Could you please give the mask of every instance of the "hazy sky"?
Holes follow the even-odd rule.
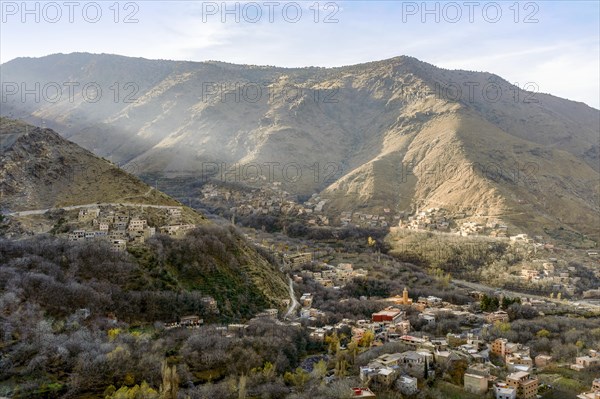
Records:
[[[0,1],[2,16],[0,28],[0,63],[18,57],[74,52],[111,53],[137,57],[200,61],[217,60],[235,63],[287,66],[337,66],[409,55],[442,67],[493,72],[522,87],[530,81],[538,85],[540,91],[583,102],[596,108],[600,107],[600,1],[497,1],[416,2],[396,1],[266,1],[253,2],[139,1],[128,2],[102,1],[67,1],[43,2]]]

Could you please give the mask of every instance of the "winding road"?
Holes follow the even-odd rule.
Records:
[[[299,304],[295,296],[294,288],[293,287],[293,283],[292,279],[288,276],[289,284],[289,291],[291,302],[290,301],[290,306],[284,316],[284,319],[288,319],[295,309]]]
[[[73,210],[83,208],[92,208],[106,206],[121,206],[140,207],[144,207],[162,209],[174,208],[181,207],[180,205],[153,205],[149,204],[129,203],[124,203],[97,203],[81,205],[68,206],[52,208],[33,210],[24,211],[7,213],[6,216],[22,216],[37,215],[41,215],[49,211],[60,210]]]
[[[505,289],[488,286],[483,284],[453,279],[452,281],[457,285],[485,292],[494,292],[499,291],[512,297],[525,297],[554,302],[558,304],[576,306],[586,306],[591,309],[600,310],[600,305],[592,301],[583,299],[575,300],[560,300],[544,296],[520,292],[513,291]]]

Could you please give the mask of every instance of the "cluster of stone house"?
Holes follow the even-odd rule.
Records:
[[[499,222],[499,221],[492,219],[493,220],[488,220],[484,223],[480,223],[472,221],[465,222],[460,226],[458,231],[459,235],[464,236],[484,235],[488,235],[491,237],[504,238],[508,238],[508,226]],[[528,236],[525,233],[524,236]]]
[[[399,227],[413,230],[432,230],[449,231],[451,219],[450,219],[446,210],[442,208],[431,208],[424,211],[417,212],[414,216],[409,216],[406,221],[402,219],[399,224]]]
[[[178,322],[165,323],[165,329],[184,328],[199,328],[205,321],[196,315],[188,315],[181,317]]]
[[[424,337],[402,336],[401,341],[415,348],[401,353],[383,354],[365,366],[360,368],[360,377],[365,386],[395,388],[407,396],[418,392],[418,383],[424,379],[435,377],[435,364],[448,365],[455,361],[463,359],[468,361],[469,365],[464,375],[464,390],[470,392],[481,395],[485,395],[497,379],[490,374],[490,366],[483,362],[488,359],[483,356],[473,357],[469,353],[486,347],[485,342],[470,335],[465,339],[460,336],[449,334],[448,339],[431,339]],[[455,342],[465,342],[461,346]]]
[[[390,387],[400,376],[405,375],[410,378],[415,378],[412,384],[415,388],[419,380],[434,376],[434,364],[447,364],[457,359],[465,359],[470,363],[463,376],[464,391],[483,396],[492,388],[496,399],[536,399],[539,383],[538,379],[529,372],[515,369],[508,375],[505,381],[497,381],[496,377],[490,374],[490,367],[486,358],[469,356],[469,351],[461,350],[462,346],[485,347],[485,342],[476,338],[470,337],[468,343],[450,349],[449,341],[444,339],[430,340],[426,337],[420,338],[408,336],[402,337],[402,341],[411,345],[416,349],[407,352],[392,354],[384,354],[360,369],[361,380],[368,385],[371,381]],[[401,392],[407,394],[416,393],[415,389]]]
[[[465,371],[463,382],[465,391],[479,395],[484,395],[489,389],[496,379],[496,377],[491,375],[489,365],[479,363],[471,364]]]
[[[535,399],[537,396],[539,386],[539,382],[538,378],[525,371],[518,371],[508,375],[505,382],[498,382],[495,389],[496,399]]]
[[[299,267],[312,262],[313,260],[313,254],[309,252],[303,252],[305,253],[287,254],[283,254],[283,260],[285,265],[293,268],[295,267]]]
[[[354,278],[362,278],[367,277],[368,273],[365,269],[354,269],[351,263],[340,263],[336,266],[323,263],[321,265],[325,270],[313,272],[306,270],[302,271],[301,275],[312,277],[317,282],[323,286],[333,288],[338,287],[342,287]]]
[[[521,278],[529,283],[550,284],[553,292],[564,292],[571,295],[575,292],[575,286],[581,278],[572,275],[576,270],[574,266],[568,266],[567,262],[559,261],[555,258],[551,258],[552,260],[545,261],[541,259],[535,259],[531,265],[521,270]]]
[[[371,388],[370,392],[376,391],[380,388],[394,389],[406,395],[416,394],[420,381],[434,376],[434,364],[449,365],[453,362],[462,359],[467,361],[468,367],[463,378],[465,391],[484,396],[491,390],[496,399],[534,399],[538,391],[539,381],[532,373],[534,365],[538,368],[546,367],[553,360],[550,356],[541,354],[532,359],[528,347],[502,339],[497,339],[489,344],[471,332],[456,334],[449,334],[443,338],[430,338],[425,335],[410,335],[411,326],[403,307],[410,306],[419,311],[419,318],[431,318],[432,324],[446,312],[451,312],[457,317],[471,322],[492,324],[498,322],[508,322],[508,315],[502,311],[484,314],[474,314],[454,305],[447,303],[436,297],[419,297],[416,301],[408,296],[408,289],[405,288],[402,294],[386,299],[392,305],[372,314],[371,320],[344,320],[336,326],[327,326],[312,329],[311,339],[323,341],[327,335],[345,326],[351,326],[352,340],[360,342],[366,332],[370,331],[374,334],[375,342],[401,342],[412,347],[410,351],[381,355],[360,369],[360,378],[364,386]],[[490,374],[490,352],[502,358],[510,375],[503,381],[497,381],[496,377]],[[306,293],[300,298],[303,304],[312,304],[312,294]]]
[[[398,218],[400,219],[398,225],[401,228],[420,231],[438,231],[455,233],[460,236],[478,236],[487,235],[487,236],[507,239],[511,244],[530,244],[536,249],[553,249],[552,245],[543,242],[543,237],[537,236],[530,238],[526,233],[520,233],[510,236],[508,233],[508,226],[495,219],[488,219],[482,222],[471,220],[464,221],[455,227],[451,227],[454,221],[467,217],[467,215],[460,213],[455,213],[451,214],[446,210],[442,208],[430,208],[423,211],[419,211],[412,215],[405,218],[403,213]]]
[[[570,366],[570,368],[577,371],[582,371],[594,367],[600,366],[600,352],[593,350],[589,350],[589,354],[584,356],[580,356],[575,358],[575,363]]]
[[[383,214],[376,214],[359,212],[347,211],[341,212],[339,217],[340,225],[345,226],[365,227],[374,228],[384,228],[390,226],[392,222],[400,219],[401,215],[393,215],[390,209],[384,207]]]
[[[512,372],[523,371],[528,372],[532,371],[533,365],[533,360],[530,356],[530,350],[529,348],[518,343],[512,343],[503,338],[498,338],[491,343],[491,352],[504,360],[508,370]]]
[[[322,199],[315,194],[303,204],[296,203],[290,194],[282,190],[281,186],[278,182],[274,182],[269,186],[265,186],[245,191],[236,190],[231,188],[210,184],[203,185],[202,192],[204,201],[211,203],[221,204],[226,203],[232,205],[229,210],[234,216],[263,215],[270,215],[277,216],[281,215],[292,216],[305,220],[308,224],[322,226],[327,226],[330,222],[328,217],[323,214],[323,208],[327,201]]]
[[[467,236],[480,235],[484,232],[485,228],[485,226],[479,223],[472,221],[466,221],[468,222],[463,222],[459,228],[458,233],[461,236]]]
[[[433,368],[434,362],[431,352],[427,351],[408,351],[401,353],[395,353],[382,355],[370,362],[366,366],[360,367],[359,374],[360,379],[363,384],[396,389],[405,395],[412,395],[418,392],[418,379],[425,379],[429,377],[433,377],[435,373]]]
[[[148,225],[146,220],[135,217],[130,217],[129,213],[114,211],[109,211],[103,212],[98,208],[91,209],[83,209],[79,211],[78,221],[84,223],[91,223],[95,230],[78,229],[70,233],[68,237],[70,241],[76,241],[100,238],[105,239],[109,241],[113,250],[120,251],[124,251],[127,247],[128,243],[142,243],[147,239],[155,234],[155,228]]]
[[[492,219],[487,219],[486,223],[481,223],[474,221],[464,221],[455,228],[451,228],[453,221],[467,217],[465,213],[455,213],[451,214],[448,210],[438,207],[416,212],[414,215],[409,216],[405,219],[402,214],[398,226],[409,230],[450,232],[455,233],[461,236],[467,236],[488,235],[494,237],[508,237],[508,226],[501,224],[498,220]]]
[[[113,249],[117,251],[123,251],[131,244],[142,244],[149,238],[156,234],[156,227],[149,226],[148,221],[140,216],[131,215],[131,212],[110,210],[102,210],[99,208],[87,208],[79,210],[78,219],[78,223],[91,223],[93,230],[79,229],[72,231],[68,236],[69,241],[77,241],[101,238],[109,241]],[[161,233],[173,236],[177,236],[191,229],[195,228],[195,225],[184,225],[180,223],[182,210],[181,207],[169,207],[164,209],[167,220],[171,223],[178,223],[160,227],[159,229]],[[143,214],[143,205],[140,213]]]
[[[485,321],[489,324],[493,324],[497,322],[507,322],[509,321],[509,317],[507,313],[507,312],[500,310],[498,311],[492,312],[485,315]]]

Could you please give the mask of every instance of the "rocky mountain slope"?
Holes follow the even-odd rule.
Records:
[[[138,178],[127,173],[109,161],[99,158],[90,152],[63,138],[50,129],[35,127],[9,118],[0,118],[0,189],[2,193],[2,208],[7,211],[22,211],[52,208],[66,206],[99,203],[132,203],[162,205],[180,205],[177,201],[145,184]]]
[[[334,216],[343,210],[366,210],[379,213],[384,207],[403,212],[433,206],[494,217],[524,228],[558,228],[565,225],[588,234],[598,234],[599,190],[599,111],[583,104],[527,90],[535,86],[522,84],[518,87],[491,73],[445,70],[406,56],[382,61],[337,68],[286,68],[234,65],[215,62],[203,63],[143,60],[109,55],[59,54],[36,59],[21,58],[2,65],[2,78],[6,99],[2,112],[59,127],[67,137],[95,153],[127,166],[138,175],[195,176],[202,180],[209,175],[250,184],[273,180],[282,181],[285,189],[305,195],[317,192],[329,200],[325,209]],[[21,97],[21,86],[33,87],[40,85],[41,101]],[[63,88],[54,98],[51,86],[45,96],[42,89],[52,81]],[[78,83],[71,94],[64,82]]]

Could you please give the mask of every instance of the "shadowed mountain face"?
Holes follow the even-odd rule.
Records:
[[[136,177],[127,173],[110,162],[97,157],[92,153],[65,139],[50,129],[37,127],[6,118],[0,118],[0,188],[2,192],[2,209],[14,211],[38,210],[65,206],[101,203],[133,203],[163,205],[180,205],[177,201],[158,191],[154,190]]]
[[[44,123],[82,146],[127,167],[139,175],[213,177],[250,184],[280,180],[286,189],[302,194],[319,193],[328,200],[326,210],[332,214],[357,208],[378,212],[387,207],[398,211],[437,206],[478,215],[491,215],[524,228],[569,226],[579,231],[596,235],[599,207],[599,111],[584,104],[526,90],[535,86],[515,86],[490,73],[444,70],[409,57],[338,68],[283,68],[233,65],[215,62],[201,63],[145,60],[108,55],[62,54],[35,59],[17,59],[2,65],[3,114]]]

